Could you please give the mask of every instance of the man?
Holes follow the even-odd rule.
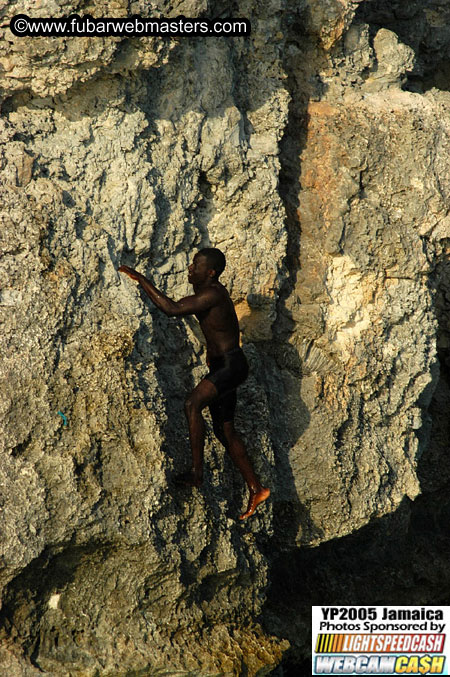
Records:
[[[248,366],[245,356],[239,345],[239,325],[233,304],[227,291],[218,279],[225,267],[225,256],[218,248],[205,248],[197,253],[188,269],[188,279],[195,293],[176,302],[166,296],[141,274],[127,266],[121,265],[119,270],[138,282],[154,304],[168,316],[196,315],[206,340],[209,374],[194,388],[185,403],[185,411],[188,423],[192,457],[192,469],[176,478],[177,483],[199,487],[203,480],[203,456],[205,433],[205,423],[201,411],[208,405],[211,413],[215,435],[224,446],[247,483],[250,494],[247,510],[239,518],[245,519],[254,513],[256,507],[270,496],[270,489],[262,487],[256,476],[242,440],[234,428],[234,416],[236,404],[236,389],[248,376]]]

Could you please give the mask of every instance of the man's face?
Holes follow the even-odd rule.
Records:
[[[206,257],[197,253],[193,258],[193,262],[189,265],[188,270],[188,281],[193,285],[200,284],[200,285],[207,281],[208,278],[212,277],[214,273],[208,265],[208,261]]]

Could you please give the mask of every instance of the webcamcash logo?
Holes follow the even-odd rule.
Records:
[[[313,606],[312,611],[312,675],[448,675],[448,650],[446,636],[450,623],[450,607],[414,606],[383,607],[349,606]]]

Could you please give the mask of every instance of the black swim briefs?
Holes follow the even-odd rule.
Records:
[[[210,381],[215,385],[218,392],[218,398],[213,401],[209,407],[213,418],[220,419],[224,422],[233,420],[237,400],[236,393],[236,388],[245,381],[248,375],[248,364],[245,355],[240,347],[230,351],[219,357],[210,359],[210,370],[206,377]]]

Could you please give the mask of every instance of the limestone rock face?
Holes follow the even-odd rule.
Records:
[[[274,670],[289,647],[296,658],[305,650],[308,613],[290,607],[291,619],[280,613],[281,560],[292,561],[305,546],[328,547],[326,542],[353,534],[426,491],[443,491],[450,474],[441,467],[447,432],[443,411],[449,398],[443,365],[449,350],[448,282],[450,101],[444,65],[434,80],[429,56],[430,31],[438,25],[441,43],[450,45],[444,7],[432,1],[400,19],[382,1],[246,2],[238,10],[253,25],[250,38],[17,38],[7,29],[0,48],[2,112],[0,123],[1,202],[0,225],[0,423],[1,577],[2,619],[0,661],[10,675],[74,675],[177,674],[264,675]],[[132,281],[117,274],[120,263],[134,266],[174,299],[188,294],[187,267],[197,248],[218,245],[228,257],[223,279],[235,302],[251,374],[240,390],[237,420],[257,471],[273,495],[247,523],[235,520],[246,499],[244,483],[207,425],[205,484],[199,492],[174,489],[170,478],[189,463],[189,446],[183,412],[184,395],[206,374],[203,339],[194,319],[167,318],[150,305]],[[1,9],[4,26],[17,13],[40,17],[90,13],[94,16],[236,16],[237,9],[197,0],[149,5],[143,2],[31,3],[22,0]],[[412,44],[405,43],[404,23],[414,27]],[[429,454],[432,461],[424,475],[418,462]]]
[[[399,91],[395,96],[372,94],[353,100],[351,107],[340,101],[311,103],[308,108],[307,142],[302,155],[299,202],[302,231],[299,276],[286,305],[296,323],[290,340],[303,358],[305,400],[312,417],[298,444],[291,448],[293,474],[306,489],[313,522],[330,536],[335,535],[338,520],[344,532],[353,531],[359,521],[384,512],[387,503],[397,504],[405,494],[414,499],[419,490],[414,460],[420,450],[418,432],[423,426],[423,409],[428,405],[436,372],[436,319],[429,279],[447,222],[447,172],[439,179],[430,168],[430,149],[439,146],[444,127],[437,99]],[[306,488],[311,465],[319,460],[315,484]],[[330,492],[341,495],[341,506],[326,500]],[[305,316],[319,318],[314,324],[303,320]],[[347,483],[347,494],[341,494],[342,480]],[[344,456],[335,452],[345,448]]]

